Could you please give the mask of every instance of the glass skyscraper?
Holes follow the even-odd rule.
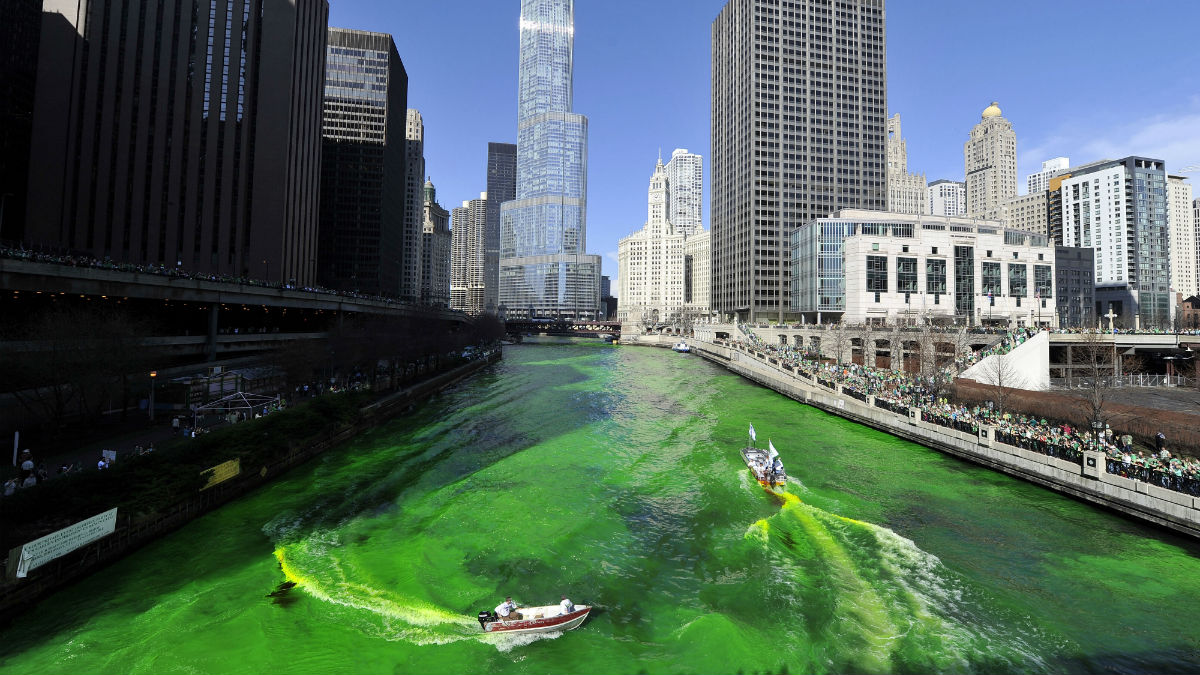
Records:
[[[587,118],[572,111],[573,45],[573,0],[521,0],[516,199],[501,205],[500,303],[509,317],[595,317],[599,306],[600,256],[585,254]]]

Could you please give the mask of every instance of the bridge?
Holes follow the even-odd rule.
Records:
[[[587,337],[600,337],[604,335],[610,335],[618,339],[621,334],[621,322],[588,320],[510,319],[505,322],[505,331],[512,336],[537,335]]]

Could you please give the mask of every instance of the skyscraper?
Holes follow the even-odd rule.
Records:
[[[952,216],[962,216],[966,214],[965,183],[941,179],[928,184],[930,203],[929,213],[933,215]]]
[[[391,35],[331,27],[329,34],[323,139],[320,264],[322,284],[335,288],[396,297],[400,296],[405,221],[410,207],[406,201],[406,148],[407,76]]]
[[[928,213],[929,206],[928,191],[924,174],[908,173],[906,142],[901,135],[901,119],[898,112],[887,120],[887,158],[888,210],[892,212],[918,215]]]
[[[517,144],[489,142],[488,147],[486,178],[487,209],[484,239],[485,253],[484,261],[485,305],[494,308],[499,307],[499,271],[501,228],[501,204],[516,199]]]
[[[449,226],[449,213],[436,200],[436,191],[432,182],[427,180],[424,185],[424,220],[421,253],[422,264],[421,279],[421,304],[443,307],[449,307],[450,297],[450,273],[452,242],[452,236]]]
[[[666,165],[666,173],[668,188],[668,203],[667,216],[676,232],[684,234],[699,233],[702,229],[703,175],[703,156],[691,153],[686,149],[675,149]]]
[[[509,316],[566,316],[595,317],[599,304],[600,257],[586,254],[586,179],[587,117],[572,112],[573,84],[573,0],[521,0],[516,199],[501,205],[500,302]]]
[[[1042,162],[1042,169],[1038,172],[1032,174],[1027,177],[1027,193],[1042,192],[1048,190],[1050,179],[1066,172],[1069,167],[1069,158],[1065,157],[1058,157]]]
[[[483,193],[478,199],[463,202],[461,207],[453,208],[450,301],[452,308],[472,314],[494,313],[498,310],[495,305],[488,305],[486,270],[486,234],[487,194]]]
[[[802,224],[844,208],[885,209],[887,201],[885,142],[886,109],[885,0],[729,0],[712,24],[711,170],[712,309],[746,319],[769,316],[783,318],[789,310],[789,236]]]
[[[1170,325],[1175,304],[1170,292],[1167,178],[1162,160],[1132,156],[1117,160],[1104,160],[1073,168],[1050,180],[1048,200],[1050,233],[1064,246],[1094,248],[1096,319],[1112,309],[1123,327],[1166,327]]]
[[[972,130],[964,148],[967,216],[993,219],[997,217],[1000,205],[1017,196],[1017,146],[1016,135],[1010,122],[1002,116],[998,103],[992,102],[982,113],[981,120]]]
[[[407,300],[418,300],[423,284],[421,279],[424,214],[423,181],[425,174],[424,141],[424,128],[422,114],[417,110],[409,108],[406,115],[405,136],[405,200],[406,204],[402,242],[400,286],[400,297]]]
[[[1167,175],[1168,203],[1168,223],[1170,236],[1169,266],[1172,291],[1182,294],[1183,299],[1200,293],[1200,262],[1197,258],[1196,230],[1192,211],[1193,195],[1192,185],[1182,176]]]
[[[38,58],[25,239],[29,244],[51,246],[134,263],[158,263],[192,270],[308,284],[315,280],[321,152],[321,128],[328,1],[314,0],[175,3],[59,0],[45,3]]]

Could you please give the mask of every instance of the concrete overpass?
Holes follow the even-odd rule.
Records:
[[[517,319],[505,321],[505,328],[507,333],[514,336],[531,335],[542,335],[588,337],[599,337],[603,335],[611,335],[618,338],[621,334],[621,324],[617,322],[600,321],[583,319],[579,320],[536,320]]]

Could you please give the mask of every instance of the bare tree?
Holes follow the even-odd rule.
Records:
[[[986,386],[996,404],[997,412],[1003,416],[1012,389],[1024,388],[1027,379],[1015,363],[1010,360],[1009,355],[997,355],[989,356],[981,365],[981,374],[980,383]]]
[[[1104,338],[1108,336],[1111,340],[1111,334],[1105,334],[1089,332],[1081,335],[1081,343],[1074,347],[1075,351],[1081,358],[1081,364],[1077,367],[1081,375],[1074,380],[1079,383],[1079,388],[1073,391],[1080,406],[1085,412],[1093,426],[1099,428],[1107,419],[1106,409],[1110,400],[1115,378],[1115,349],[1113,344]]]
[[[844,363],[843,358],[851,342],[851,338],[845,325],[839,322],[829,331],[830,335],[830,345],[833,349],[833,359],[838,364]]]
[[[875,353],[875,332],[874,328],[869,321],[864,321],[864,323],[854,328],[853,333],[854,337],[859,341],[862,355],[863,367],[874,367]]]

